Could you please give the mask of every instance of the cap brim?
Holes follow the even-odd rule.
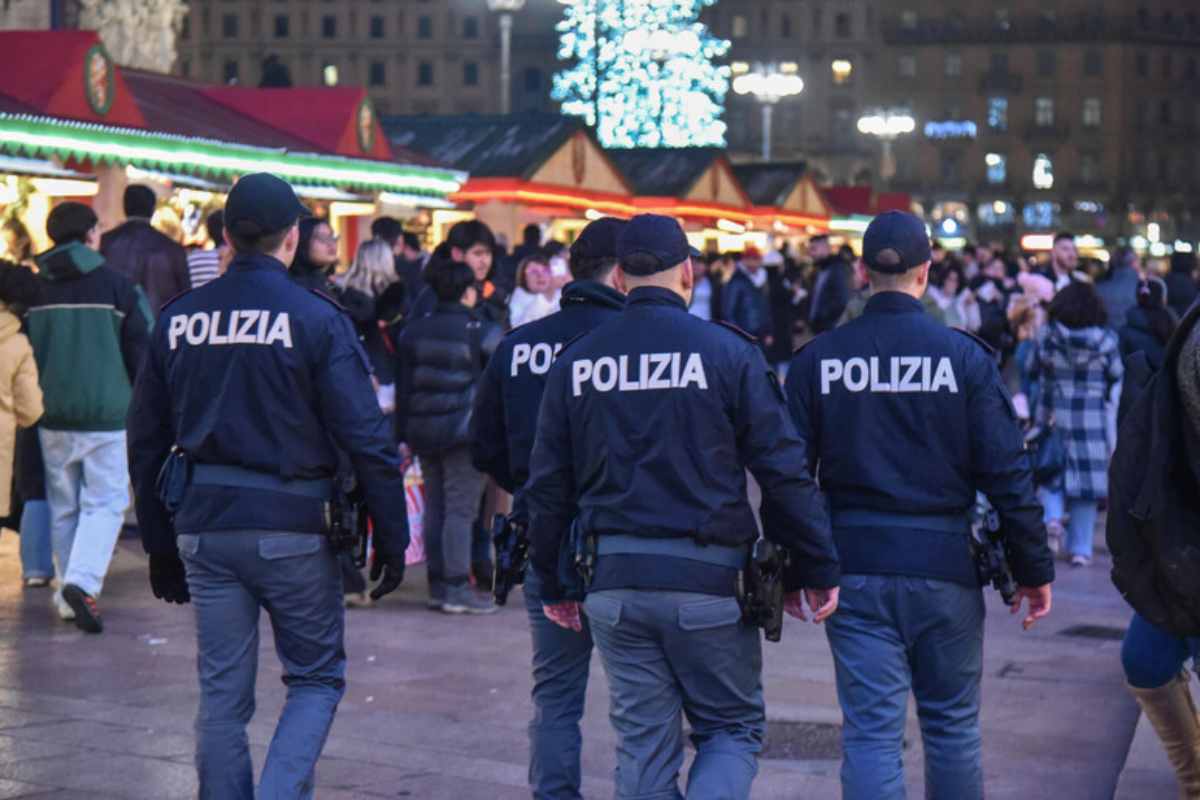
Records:
[[[694,259],[703,257],[703,253],[695,247],[689,245],[689,257]]]

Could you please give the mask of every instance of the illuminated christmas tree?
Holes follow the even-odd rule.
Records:
[[[726,127],[720,118],[729,81],[729,68],[712,63],[727,52],[730,42],[714,37],[698,19],[701,10],[716,0],[575,0],[566,9],[564,20],[558,24],[560,39],[559,58],[573,63],[555,76],[552,97],[562,103],[562,112],[583,117],[596,128],[601,143],[607,147],[660,147],[723,146]]]

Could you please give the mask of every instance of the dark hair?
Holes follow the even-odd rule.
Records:
[[[965,256],[975,257],[977,254],[977,249],[975,245],[971,243],[966,243],[961,249],[961,253]]]
[[[824,243],[828,243],[829,239],[828,235],[824,234],[817,234],[810,237],[809,242],[810,246],[814,244]]]
[[[409,232],[404,232],[403,237],[404,247],[408,249],[420,251],[421,245],[419,237],[415,233]]]
[[[630,254],[619,260],[620,265],[627,274],[633,277],[646,277],[664,271],[661,261],[658,257],[649,253],[639,251]]]
[[[39,302],[42,296],[42,281],[29,268],[7,261],[0,261],[0,300],[18,315]]]
[[[224,210],[218,209],[207,216],[205,223],[208,235],[218,248],[223,244],[224,222]]]
[[[843,244],[838,251],[838,255],[845,260],[852,262],[857,258],[852,247],[848,244]]]
[[[372,237],[381,239],[394,246],[404,233],[402,224],[399,221],[392,217],[383,216],[376,219],[371,226],[371,231]]]
[[[123,197],[123,206],[126,217],[148,218],[153,216],[157,203],[157,197],[152,189],[148,186],[137,184],[133,184],[126,187]]]
[[[495,248],[495,237],[490,228],[484,223],[478,220],[470,220],[457,223],[449,229],[445,243],[451,248],[456,248],[464,252],[479,244],[483,244],[490,249]]]
[[[1067,239],[1074,243],[1076,238],[1073,233],[1065,231],[1061,231],[1054,234],[1053,244],[1056,245],[1061,241]]]
[[[283,243],[291,229],[290,227],[283,230],[256,237],[250,237],[229,231],[229,238],[235,252],[239,254],[255,254],[268,255],[277,251]],[[300,254],[297,250],[297,260]]]
[[[427,271],[426,279],[440,303],[451,303],[460,301],[467,290],[475,284],[474,272],[466,263],[459,261],[441,261],[432,265],[432,269]]]
[[[295,259],[293,263],[293,269],[302,272],[312,272],[321,269],[310,260],[309,254],[313,233],[318,225],[329,225],[328,220],[317,217],[304,217],[299,222],[299,239]]]
[[[955,262],[943,262],[940,267],[931,278],[932,283],[939,289],[943,289],[949,276],[953,274],[957,276],[958,280],[959,291],[966,289],[966,281],[964,272],[961,266]]]
[[[1165,285],[1159,278],[1152,279],[1140,281],[1137,290],[1137,304],[1142,310],[1148,322],[1150,330],[1161,343],[1166,344],[1174,332],[1178,322],[1175,317],[1167,307],[1167,290]]]
[[[1091,327],[1104,326],[1107,322],[1107,313],[1102,300],[1091,283],[1073,282],[1058,292],[1050,304],[1048,309],[1050,319],[1058,322],[1070,329],[1081,329]]]
[[[603,282],[617,265],[619,261],[614,257],[609,256],[588,258],[572,256],[569,263],[569,269],[574,280],[588,280],[598,282]]]
[[[535,224],[527,224],[523,230],[523,244],[536,247],[541,245],[541,230],[539,226]]]
[[[1196,254],[1176,251],[1172,254],[1170,262],[1170,272],[1177,273],[1190,274],[1196,270]]]
[[[81,242],[85,240],[88,234],[98,223],[98,218],[93,209],[86,204],[74,201],[59,203],[48,215],[46,226],[47,235],[58,245],[76,241]]]

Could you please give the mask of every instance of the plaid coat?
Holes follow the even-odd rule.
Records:
[[[1106,403],[1111,387],[1122,379],[1123,371],[1116,335],[1110,329],[1099,327],[1069,329],[1057,322],[1050,322],[1040,330],[1036,339],[1035,365],[1042,384],[1037,419],[1042,425],[1052,420],[1062,433],[1067,455],[1067,463],[1062,488],[1067,498],[1100,500],[1107,497],[1109,453],[1106,430]]]

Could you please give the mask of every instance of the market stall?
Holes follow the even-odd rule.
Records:
[[[786,242],[794,254],[812,235],[829,232],[831,209],[818,188],[808,174],[805,161],[742,164],[733,166],[735,175],[754,205],[752,210],[755,226],[769,232],[776,243]]]

